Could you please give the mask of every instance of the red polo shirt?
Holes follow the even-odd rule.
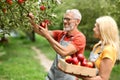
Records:
[[[63,31],[59,30],[54,30],[53,32],[53,36],[56,41],[59,42],[60,42],[60,41],[64,34],[65,35],[66,35],[64,39],[66,41],[71,41],[71,42],[75,47],[77,50],[76,54],[77,53],[84,53],[85,48],[86,44],[86,38],[83,33],[82,33],[78,31],[72,32],[74,33],[70,36],[66,36],[68,35]]]

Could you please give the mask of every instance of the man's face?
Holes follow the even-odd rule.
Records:
[[[70,31],[73,30],[75,26],[76,20],[73,16],[73,13],[68,13],[64,15],[63,22],[64,28],[62,28],[66,31]]]

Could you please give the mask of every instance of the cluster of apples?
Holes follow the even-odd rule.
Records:
[[[6,0],[6,3],[10,5],[14,4],[13,3],[13,0]],[[21,4],[25,2],[27,0],[17,0],[18,3]],[[2,12],[5,13],[7,13],[7,8],[2,8]]]
[[[13,0],[6,0],[6,4],[7,2],[10,6],[11,5],[13,4]],[[18,0],[18,3],[21,4],[25,2],[27,0]]]
[[[65,57],[65,61],[70,64],[78,65],[87,67],[92,68],[94,68],[94,63],[87,60],[83,54],[79,53],[80,54],[76,54],[68,56]]]

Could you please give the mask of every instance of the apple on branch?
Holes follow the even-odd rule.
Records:
[[[19,5],[20,4],[24,3],[24,0],[18,0]]]
[[[7,9],[5,8],[2,9],[3,13],[7,13]]]
[[[45,28],[47,24],[45,22],[41,22],[40,25],[41,27]]]
[[[11,0],[6,0],[6,4],[7,3],[10,5],[12,5],[13,1]]]
[[[46,10],[46,8],[43,4],[41,7],[40,5],[40,10],[42,11]]]

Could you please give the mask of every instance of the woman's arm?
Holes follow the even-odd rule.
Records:
[[[112,60],[108,58],[105,58],[101,61],[99,75],[101,76],[102,80],[109,80],[110,74],[112,70],[113,65]]]

